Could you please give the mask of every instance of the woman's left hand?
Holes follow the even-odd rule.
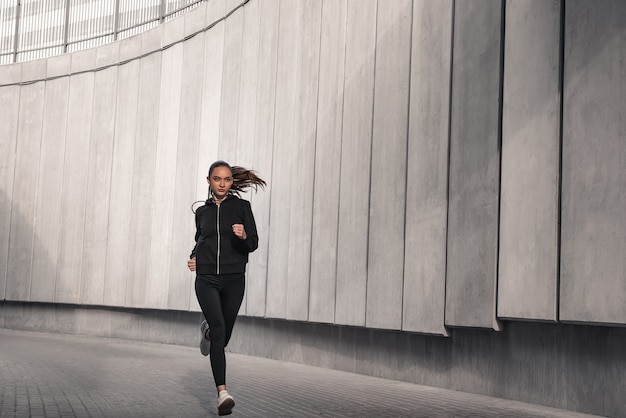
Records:
[[[238,237],[240,239],[244,241],[247,237],[243,224],[233,224],[232,227],[234,235]]]

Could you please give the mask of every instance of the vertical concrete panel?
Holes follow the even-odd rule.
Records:
[[[65,148],[63,181],[61,201],[61,215],[55,301],[61,303],[80,303],[82,279],[81,275],[84,258],[84,231],[85,223],[89,224],[93,219],[86,220],[86,204],[89,167],[90,144],[92,131],[91,129],[93,113],[94,81],[95,74],[90,72],[70,76],[67,133]],[[91,49],[73,53],[71,67],[73,73],[95,68],[96,50]]]
[[[207,198],[208,192],[207,176],[210,164],[218,158],[218,150],[220,123],[220,111],[222,84],[224,36],[224,23],[219,23],[206,32],[205,36],[203,80],[202,85],[202,96],[200,130],[200,138],[198,148],[198,157],[196,181],[196,193],[194,199],[203,201]],[[206,18],[207,26],[224,16],[226,1],[215,1],[208,4]],[[195,280],[191,279],[189,285],[191,311],[200,311],[195,292]],[[194,234],[188,237],[188,256],[194,244]],[[190,219],[194,222],[194,215],[190,213]]]
[[[315,172],[312,227],[309,321],[333,323],[335,318],[335,306],[337,273],[337,244],[341,158],[341,148],[346,32],[346,18],[347,0],[340,1],[324,1],[322,7],[322,17],[320,57],[319,91],[317,121],[317,136],[315,154]]]
[[[2,89],[9,87],[9,85],[14,84],[20,83],[21,79],[21,71],[22,65],[20,62],[15,64],[8,64],[0,66],[0,85]]]
[[[47,59],[46,78],[61,76],[45,82],[45,99],[43,113],[43,120],[41,152],[39,164],[39,172],[36,214],[35,237],[33,256],[33,269],[31,285],[31,301],[54,302],[58,256],[61,213],[61,202],[65,157],[65,146],[67,127],[70,78],[65,76],[70,73],[71,59],[71,53]]]
[[[177,157],[180,111],[183,53],[183,44],[178,44],[162,52],[162,65],[159,106],[158,131],[156,153],[155,186],[153,190],[152,202],[151,241],[148,269],[148,279],[144,305],[151,308],[166,308],[168,303],[168,294],[172,239],[174,205],[177,168]],[[184,30],[184,18],[178,18],[164,25],[163,36],[163,44],[168,44],[177,40],[182,39]],[[186,261],[181,260],[184,267]]]
[[[91,140],[87,193],[84,251],[82,271],[82,303],[102,305],[104,301],[104,291],[107,242],[109,223],[109,206],[111,191],[112,165],[115,128],[116,104],[118,69],[117,65],[95,73],[95,88],[91,134]],[[113,43],[98,48],[96,55],[96,67],[102,67],[116,63],[119,57],[119,43]]]
[[[288,264],[287,319],[304,320],[308,318],[309,286],[311,266],[310,262],[311,248],[313,200],[317,111],[321,14],[321,0],[304,0],[300,6],[297,54],[296,95],[294,129],[292,141],[296,148],[291,156],[293,165],[291,179]]]
[[[21,91],[19,103],[19,117],[17,131],[16,147],[14,152],[15,160],[12,194],[9,198],[11,202],[11,221],[9,239],[6,291],[6,300],[30,300],[30,291],[34,237],[34,231],[36,200],[43,115],[44,91],[44,82],[38,82],[33,84],[21,87]],[[34,61],[22,64],[22,72],[21,81],[25,82],[45,78],[46,61]]]
[[[125,306],[138,307],[145,306],[148,281],[148,268],[151,243],[152,204],[153,190],[155,186],[157,141],[159,120],[159,104],[161,80],[161,53],[156,53],[141,59],[139,82],[139,86],[134,154],[130,228],[129,232],[128,263],[128,274]],[[147,52],[159,48],[161,40],[161,32],[163,25],[158,28],[142,33],[142,52]]]
[[[220,114],[224,52],[224,32],[225,24],[222,22],[208,30],[205,35],[204,56],[204,65],[202,85],[202,93],[200,135],[198,155],[197,174],[196,199],[206,200],[208,193],[207,175],[210,164],[218,158],[218,150],[220,126]],[[207,24],[211,24],[224,16],[226,4],[225,0],[208,3],[207,12]],[[193,235],[190,241],[193,245]]]
[[[259,1],[260,11],[259,50],[257,65],[258,69],[257,82],[255,136],[253,166],[269,186],[264,191],[260,191],[252,196],[251,203],[259,236],[259,247],[249,261],[248,274],[246,314],[250,316],[265,316],[270,224],[270,202],[272,186],[272,158],[274,127],[274,107],[276,95],[276,79],[279,11],[279,0]]]
[[[358,2],[348,2],[346,16],[346,43],[344,81],[343,129],[342,136],[337,257],[337,273],[335,322],[339,324],[365,326],[365,314],[367,275],[367,267],[370,173],[375,56],[377,0],[368,0]]]
[[[117,81],[117,95],[115,109],[115,127],[113,137],[113,148],[108,225],[108,232],[106,246],[106,257],[103,299],[104,305],[124,306],[125,302],[126,285],[128,276],[131,206],[133,179],[134,179],[133,164],[135,152],[135,134],[137,123],[137,113],[138,93],[140,82],[139,75],[141,60],[133,60],[119,67]],[[120,62],[141,55],[141,37],[132,37],[120,42],[119,49],[119,56]]]
[[[183,44],[182,70],[182,81],[178,133],[178,143],[176,167],[176,180],[173,203],[172,243],[169,276],[168,309],[188,310],[190,305],[189,282],[195,277],[188,269],[186,264],[190,251],[190,243],[194,237],[195,229],[194,217],[190,209],[191,203],[196,200],[196,177],[198,169],[198,148],[200,141],[200,124],[203,72],[204,60],[197,57],[204,57],[205,35],[201,33]],[[188,26],[193,27],[195,22],[194,13],[185,16],[185,32]]]
[[[557,320],[558,213],[560,109],[559,74],[560,48],[560,1],[525,0],[521,1],[507,1],[503,93],[501,207],[498,288],[498,317],[550,320]]]
[[[500,169],[499,128],[500,65],[502,5],[501,0],[455,2],[455,9],[452,83],[448,234],[447,249],[446,309],[445,317],[447,326],[498,327],[495,321],[496,263],[498,240],[499,175]]]
[[[205,33],[196,33],[202,30],[208,26],[206,23],[206,17],[208,4],[204,2],[197,5],[197,7],[191,10],[184,12],[184,37],[192,36],[196,36],[200,35],[203,39]]]
[[[18,131],[19,111],[21,88],[17,86],[5,86],[0,88],[0,299],[4,299],[6,289],[9,243],[11,224],[11,213],[15,168],[16,148]],[[0,66],[0,84],[17,83],[21,81],[21,64]]]
[[[366,323],[367,327],[401,329],[404,255],[404,233],[406,189],[406,166],[411,40],[412,1],[379,1],[377,21],[376,57],[372,146],[370,215],[369,232]]]
[[[249,168],[253,168],[254,143],[255,137],[257,81],[258,70],[260,25],[259,2],[250,2],[243,9],[243,24],[241,62],[240,95],[238,113],[238,124],[235,157],[232,163]],[[239,314],[246,314],[247,308],[247,292],[246,292]],[[241,196],[247,200],[253,200],[253,195],[249,193]],[[249,273],[246,273],[246,282],[249,282]],[[250,254],[249,259],[255,258],[256,254]]]
[[[626,3],[619,1],[607,1],[599,3],[572,1],[566,3],[565,40],[562,179],[562,207],[560,305],[560,320],[626,324],[626,258],[623,253],[626,246],[626,224],[623,219],[626,207],[626,121],[624,117],[626,90]]]
[[[254,141],[256,118],[256,102],[258,78],[259,46],[260,27],[259,2],[250,2],[242,9],[243,15],[243,26],[241,48],[240,78],[237,135],[235,156],[233,160],[234,164],[252,168],[254,149]]]
[[[292,159],[296,151],[294,136],[296,134],[294,129],[296,72],[297,61],[295,51],[298,44],[298,35],[299,13],[301,1],[280,1],[276,93],[274,127],[271,204],[269,239],[266,316],[276,318],[285,318],[287,297],[290,214],[289,202],[291,201]]]
[[[241,7],[231,15],[224,22],[225,27],[222,87],[222,92],[220,112],[219,150],[219,158],[233,164],[236,158],[240,89],[241,73],[243,18],[244,11]],[[239,5],[240,0],[226,0],[227,12]]]
[[[420,0],[414,2],[412,40],[409,137],[408,142],[405,248],[402,329],[437,334],[446,334],[444,325],[447,210],[448,129],[449,119],[450,69],[452,25],[452,1],[436,1]]]
[[[15,153],[15,162],[11,212],[6,291],[6,300],[30,300],[30,292],[34,235],[35,214],[43,117],[44,92],[45,82],[37,82],[33,84],[21,87],[21,92],[19,106],[19,116],[17,136],[17,145]],[[22,67],[22,82],[45,78],[46,60],[24,63]]]

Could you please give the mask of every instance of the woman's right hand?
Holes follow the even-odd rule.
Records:
[[[195,257],[188,260],[187,264],[190,271],[196,271],[196,259]]]

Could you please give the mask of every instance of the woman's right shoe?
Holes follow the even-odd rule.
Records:
[[[235,405],[235,402],[232,396],[225,390],[219,392],[218,399],[218,416],[228,415],[232,413],[232,410]]]
[[[201,325],[200,330],[201,328],[201,333],[200,350],[203,356],[208,356],[210,352],[210,346],[211,342],[208,333],[209,328],[208,324],[206,320],[204,320]]]

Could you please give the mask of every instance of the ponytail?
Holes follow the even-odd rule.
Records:
[[[251,188],[257,191],[259,186],[264,189],[266,185],[265,181],[256,175],[255,171],[238,166],[232,166],[231,170],[233,177],[233,184],[231,188],[237,194],[243,191],[248,188]]]
[[[230,189],[234,194],[238,195],[242,192],[246,192],[249,187],[257,191],[259,186],[263,189],[266,185],[265,181],[256,175],[256,172],[240,166],[230,166],[227,162],[219,160],[215,162],[210,166],[209,173],[209,178],[214,168],[222,166],[230,169],[233,177],[233,184]]]

